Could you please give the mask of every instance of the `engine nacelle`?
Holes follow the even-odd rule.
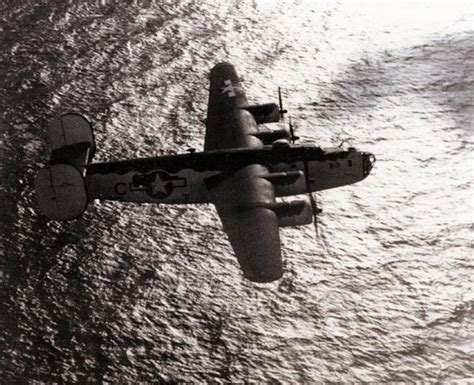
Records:
[[[294,200],[296,201],[284,202],[279,202],[273,205],[272,209],[276,214],[278,219],[278,223],[279,227],[283,227],[305,225],[312,223],[313,215],[311,205],[307,200]]]
[[[254,136],[261,140],[264,145],[268,145],[272,144],[276,141],[280,140],[284,140],[288,141],[291,139],[291,135],[287,129],[276,129],[278,130],[266,131],[262,131],[252,134]]]
[[[257,124],[269,123],[276,122],[280,122],[280,111],[278,105],[274,103],[266,103],[268,104],[255,105],[247,106],[242,108],[248,111],[252,114]]]
[[[307,192],[306,182],[303,171],[287,171],[285,172],[281,172],[271,173],[265,176],[266,179],[270,181],[273,185],[275,190],[275,195],[279,197],[297,195]]]

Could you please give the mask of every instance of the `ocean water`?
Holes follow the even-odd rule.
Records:
[[[68,2],[50,1],[0,4],[0,180],[0,383],[86,382],[279,382],[283,383],[424,381],[469,383],[473,381],[474,311],[472,246],[473,88],[474,84],[473,9],[469,2],[396,2],[236,1],[191,1]],[[232,61],[244,81],[249,102],[273,102],[279,85],[301,140],[331,147],[344,141],[378,156],[372,175],[358,184],[315,194],[324,211],[319,217],[317,238],[312,226],[280,230],[286,271],[280,282],[256,285],[243,279],[213,205],[165,206],[93,201],[81,219],[63,223],[49,221],[37,212],[33,187],[34,174],[48,163],[47,123],[68,110],[82,113],[94,123],[98,161],[174,153],[203,148],[209,69],[220,60]]]

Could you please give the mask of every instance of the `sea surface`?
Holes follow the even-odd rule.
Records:
[[[474,383],[474,306],[472,249],[473,195],[474,34],[472,5],[467,2],[369,2],[289,0],[195,1],[48,1],[0,2],[0,384],[86,382],[128,383],[147,382],[237,382],[268,383],[391,382]],[[80,112],[93,121],[98,161],[178,153],[190,148],[203,149],[210,68],[220,61],[232,61],[243,79],[250,103],[277,101],[277,86],[283,88],[283,96],[302,141],[337,147],[342,141],[377,155],[377,162],[370,176],[358,184],[315,194],[324,212],[319,217],[317,238],[313,225],[281,230],[285,275],[272,284],[254,284],[243,278],[213,205],[167,206],[92,201],[82,219],[61,223],[48,220],[38,212],[33,187],[34,174],[49,163],[47,128],[49,121],[68,111]]]

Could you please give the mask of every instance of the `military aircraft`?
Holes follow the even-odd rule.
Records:
[[[204,151],[198,152],[192,150],[182,154],[110,162],[92,163],[95,145],[91,124],[81,115],[69,113],[52,122],[49,128],[49,136],[52,153],[49,167],[39,171],[35,183],[39,209],[52,220],[70,220],[81,216],[91,200],[104,199],[128,202],[148,202],[166,204],[189,204],[210,203],[214,204],[245,277],[251,281],[262,283],[278,280],[283,274],[279,227],[310,224],[320,211],[311,193],[357,182],[368,176],[375,162],[374,154],[359,151],[352,147],[321,148],[311,144],[298,145],[294,143],[297,139],[291,121],[288,128],[275,130],[259,129],[259,124],[279,122],[287,111],[283,109],[279,88],[279,104],[249,105],[240,80],[232,64],[224,62],[216,65],[211,71]],[[309,198],[287,201],[279,198],[309,193]]]

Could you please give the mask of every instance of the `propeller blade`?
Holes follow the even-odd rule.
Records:
[[[294,128],[292,123],[291,116],[289,116],[289,129],[292,142],[292,143],[296,143],[294,142],[299,139],[299,137],[295,135]]]
[[[317,205],[316,199],[311,192],[308,192],[309,194],[311,205],[313,213],[314,222],[316,237],[318,237],[318,214],[322,212],[322,208],[321,210]]]
[[[318,237],[317,215],[322,212],[322,208],[321,210],[317,205],[316,199],[313,195],[311,191],[310,186],[309,171],[308,162],[304,162],[305,173],[304,171],[305,176],[305,180],[306,184],[307,192],[309,196],[314,220],[314,222],[316,237]]]
[[[283,105],[281,91],[281,87],[278,87],[278,91],[279,107],[279,112],[282,119],[285,113],[286,114],[288,111],[284,109],[283,110]]]

